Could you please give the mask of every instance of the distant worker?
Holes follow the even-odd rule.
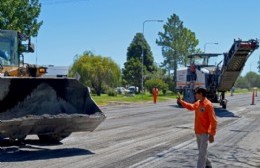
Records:
[[[197,168],[210,168],[212,167],[211,162],[208,158],[208,140],[210,143],[214,142],[214,137],[216,133],[217,123],[217,121],[214,109],[212,104],[206,97],[206,89],[202,88],[199,88],[195,90],[195,96],[197,100],[196,102],[192,104],[186,102],[181,99],[180,95],[178,95],[178,103],[179,103],[185,108],[191,111],[195,111],[195,121],[194,128],[196,136],[199,153],[197,164]]]
[[[235,87],[233,86],[231,89],[231,96],[233,96],[235,91]]]
[[[221,73],[221,68],[220,70],[219,64],[218,64],[215,70],[215,76],[214,83],[215,87],[217,87],[219,82],[218,80]],[[222,62],[222,61],[221,60],[221,62]]]
[[[157,87],[154,87],[152,91],[153,96],[153,100],[154,104],[156,104],[158,95],[159,95],[159,91]]]
[[[220,67],[218,66],[217,65],[215,72],[216,75],[220,75],[221,73]]]
[[[196,73],[196,66],[194,62],[190,65],[190,75],[191,79],[189,80],[193,81],[196,81],[197,76]]]

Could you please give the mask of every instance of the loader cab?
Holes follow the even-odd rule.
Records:
[[[18,45],[17,32],[13,31],[5,30],[0,30],[0,64],[3,66],[18,66],[19,64],[18,47]]]
[[[193,64],[195,64],[198,68],[205,67],[216,66],[214,65],[217,61],[216,60],[219,55],[223,55],[222,54],[212,53],[205,53],[201,54],[196,54],[188,55],[190,66]]]
[[[216,90],[218,86],[218,80],[220,73],[220,64],[222,63],[222,59],[220,62],[219,58],[220,60],[219,56],[223,54],[208,53],[204,53],[202,54],[197,54],[189,55],[188,57],[190,60],[190,65],[187,77],[192,76],[192,75],[195,76],[195,81],[200,83],[204,83],[204,85],[203,87],[207,89],[207,97],[213,102],[218,102],[218,98],[216,94]],[[194,75],[192,73],[192,64],[195,64],[196,68],[196,74]]]
[[[208,65],[208,61],[209,57],[200,55],[189,55],[190,61],[190,65],[194,64],[198,66],[207,66]]]
[[[16,67],[20,66],[21,63],[23,63],[23,53],[26,52],[34,52],[34,49],[33,44],[30,43],[30,38],[26,37],[26,36],[21,34],[16,31],[10,30],[0,30],[0,62],[1,66],[9,67],[7,66],[13,67],[15,66]]]
[[[197,70],[198,70],[206,74],[216,74],[221,69],[222,59],[220,55],[224,56],[222,55],[224,54],[212,53],[204,53],[200,54],[196,54],[188,55],[189,61],[190,62],[189,69],[192,69],[192,66],[195,66]]]

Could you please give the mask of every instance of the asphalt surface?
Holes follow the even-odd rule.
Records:
[[[180,107],[176,106],[176,100],[164,102],[160,102],[153,104],[151,99],[151,103],[133,104],[124,104],[100,107],[108,118],[93,132],[81,132],[73,133],[67,138],[56,144],[48,144],[40,143],[35,135],[27,136],[24,144],[20,145],[1,142],[0,159],[0,168],[40,168],[44,167],[53,168],[103,168],[124,168],[128,167],[135,168],[172,168],[195,167],[198,153],[193,128],[194,113]],[[228,102],[226,110],[220,108],[219,104],[214,104],[219,125],[215,139],[215,142],[209,145],[209,156],[213,163],[213,167],[243,168],[260,167],[260,97],[255,97],[255,105],[251,105],[252,101],[252,94],[235,95],[233,96],[227,96]]]

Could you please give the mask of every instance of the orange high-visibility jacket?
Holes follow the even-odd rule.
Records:
[[[159,91],[158,88],[153,88],[152,92],[153,94],[153,96],[158,96],[159,95]]]
[[[195,118],[194,129],[196,134],[207,134],[214,135],[216,134],[217,122],[216,116],[214,110],[214,108],[211,102],[206,98],[202,101],[199,101],[199,100],[192,104],[190,103],[188,103],[182,100],[180,101],[181,105],[191,111],[195,111]]]

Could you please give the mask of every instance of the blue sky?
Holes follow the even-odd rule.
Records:
[[[260,0],[254,0],[245,1],[239,0],[219,0],[215,1],[205,0],[40,0],[42,3],[42,10],[39,19],[44,22],[38,34],[37,38],[32,39],[36,46],[36,52],[26,56],[25,61],[29,63],[36,63],[40,65],[48,65],[63,66],[72,65],[75,54],[81,54],[88,49],[95,54],[110,57],[122,68],[126,59],[127,49],[137,32],[143,32],[143,22],[146,20],[164,20],[164,23],[154,22],[146,22],[144,28],[144,35],[151,48],[156,63],[162,62],[163,58],[161,52],[161,47],[157,46],[155,41],[158,37],[158,31],[163,32],[163,26],[171,15],[176,14],[184,22],[184,26],[195,32],[196,36],[199,41],[198,47],[203,50],[206,43],[206,52],[222,53],[228,51],[233,43],[234,39],[240,38],[246,40],[260,38],[260,24],[259,20],[260,14]],[[257,64],[260,54],[260,48],[251,55],[241,75],[245,75],[250,70],[257,72]],[[209,43],[219,43],[217,45]]]

